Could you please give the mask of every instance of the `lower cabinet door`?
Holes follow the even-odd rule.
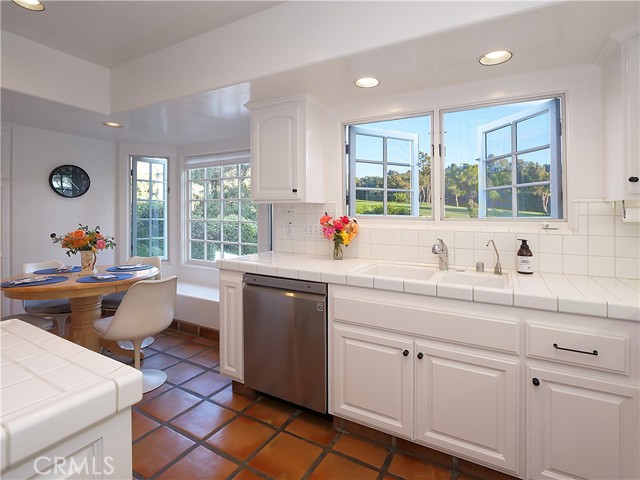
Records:
[[[585,377],[546,369],[528,367],[527,390],[528,407],[527,430],[528,434],[527,476],[531,479],[616,479],[640,479],[638,433],[639,429],[638,406],[638,388],[600,381]]]
[[[334,386],[333,393],[333,414],[337,416],[382,429],[387,432],[410,438],[413,432],[413,374],[412,341],[406,338],[357,327],[334,324],[333,331],[334,352],[333,357]]]
[[[416,427],[415,436],[417,441],[461,455],[487,465],[517,474],[519,445],[519,392],[518,383],[519,361],[462,351],[443,346],[416,342],[414,353],[416,369],[416,400],[415,407]]]

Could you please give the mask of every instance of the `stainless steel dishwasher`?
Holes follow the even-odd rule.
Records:
[[[326,312],[327,284],[245,273],[243,293],[244,345],[244,374],[245,386],[267,394],[322,413],[327,413],[327,319]]]

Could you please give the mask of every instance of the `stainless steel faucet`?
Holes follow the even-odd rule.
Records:
[[[492,240],[494,239],[490,239],[485,246],[489,246],[489,244],[492,244],[496,255],[496,263],[494,269],[494,274],[497,275],[502,275],[502,268],[500,262],[499,254],[494,241]]]
[[[439,270],[448,270],[449,265],[448,252],[448,248],[444,241],[440,238],[437,238],[437,243],[433,244],[432,249],[432,253],[438,255],[439,265]]]

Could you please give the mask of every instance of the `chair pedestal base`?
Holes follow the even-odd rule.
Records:
[[[122,341],[117,341],[118,346],[123,350],[134,350],[133,344],[131,341],[121,340]],[[155,338],[153,337],[146,337],[143,341],[141,345],[141,348],[145,348],[152,344],[155,340]]]
[[[167,374],[163,371],[154,369],[141,369],[143,376],[143,393],[146,393],[155,389],[159,387],[166,382],[167,378]]]

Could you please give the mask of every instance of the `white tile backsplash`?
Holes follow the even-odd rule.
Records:
[[[431,246],[441,237],[448,246],[451,265],[469,268],[474,268],[477,261],[485,262],[485,270],[492,269],[495,263],[495,255],[491,246],[485,246],[488,240],[493,238],[498,249],[503,270],[514,270],[516,266],[516,253],[521,242],[517,239],[526,239],[534,255],[534,270],[545,273],[554,273],[640,279],[640,223],[622,223],[619,206],[611,202],[580,202],[570,210],[578,214],[573,223],[573,231],[563,230],[553,231],[526,229],[520,234],[512,225],[495,231],[488,228],[466,230],[464,225],[424,222],[419,225],[397,227],[391,222],[363,228],[360,224],[360,234],[345,251],[345,257],[356,257],[416,263],[437,263],[437,257],[431,253]],[[326,211],[332,214],[337,209],[334,203],[327,204],[274,205],[273,250],[284,252],[296,252],[314,255],[331,255],[332,249],[329,241],[321,237],[304,236],[304,224],[314,224]],[[286,209],[296,210],[293,216],[281,213]],[[291,217],[294,221],[290,230],[287,225]]]

